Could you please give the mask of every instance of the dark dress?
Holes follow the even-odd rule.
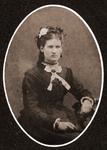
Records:
[[[51,72],[46,72],[44,69],[44,65],[41,64],[39,67],[36,66],[26,72],[24,77],[22,86],[23,92],[23,96],[24,108],[21,112],[21,117],[20,115],[19,121],[20,123],[27,132],[38,141],[47,144],[63,144],[70,141],[80,134],[84,127],[84,122],[87,118],[88,117],[82,115],[82,116],[78,113],[80,108],[80,99],[85,96],[87,96],[92,97],[90,92],[88,90],[84,89],[82,85],[75,79],[74,78],[71,69],[63,67],[61,73],[57,73],[58,75],[68,82],[71,87],[68,91],[57,78],[53,82],[53,86],[52,91],[48,91],[47,88],[50,82],[51,74]],[[62,121],[69,121],[76,125],[77,129],[72,131],[68,130],[69,131],[58,131],[53,129],[53,124],[57,118],[61,118]],[[75,111],[73,111],[64,106],[63,103],[64,97],[67,93],[68,92],[72,93],[75,96],[78,101],[78,106]]]

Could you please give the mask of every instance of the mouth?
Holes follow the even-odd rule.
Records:
[[[56,58],[58,56],[56,55],[51,55],[51,57]]]

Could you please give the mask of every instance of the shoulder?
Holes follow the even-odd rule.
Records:
[[[62,65],[62,72],[63,72],[69,75],[70,74],[72,74],[72,69],[69,67],[64,67],[66,66],[63,67]]]
[[[25,77],[34,77],[38,76],[39,72],[39,70],[37,66],[33,66],[33,67],[27,70],[24,74]]]
[[[27,87],[26,86],[30,87],[34,87],[33,88],[37,86],[39,86],[40,80],[39,72],[38,68],[34,67],[32,67],[32,68],[27,70],[24,74],[24,77],[22,83],[23,88]]]
[[[24,76],[23,81],[26,82],[32,82],[36,81],[36,82],[40,80],[40,72],[37,66],[33,66],[33,67],[27,70],[24,74]]]

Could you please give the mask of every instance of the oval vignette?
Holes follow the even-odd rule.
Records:
[[[67,7],[60,5],[47,5],[39,8],[33,11],[25,17],[16,29],[10,41],[6,52],[3,69],[3,83],[6,97],[8,105],[13,117],[18,125],[27,136],[34,141],[43,146],[52,147],[58,147],[65,146],[72,143],[78,139],[88,128],[93,120],[98,110],[101,100],[103,90],[104,74],[103,62],[101,52],[97,41],[92,31],[88,25],[78,13],[71,9]],[[65,31],[66,29],[67,36],[64,42],[65,46],[65,57],[65,61],[62,61],[62,64],[68,64],[68,66],[72,67],[74,71],[76,76],[81,80],[86,87],[88,87],[96,99],[99,99],[94,113],[91,119],[88,124],[82,132],[75,138],[73,140],[66,143],[54,145],[46,144],[42,143],[34,138],[29,134],[27,132],[21,125],[17,120],[23,107],[22,91],[21,86],[24,75],[24,72],[30,68],[37,58],[38,53],[35,41],[34,40],[35,34],[39,33],[38,32],[40,27],[46,25],[63,26]],[[73,51],[71,55],[69,50],[67,49],[71,44]],[[83,57],[87,63],[87,65],[82,61]],[[88,76],[88,82],[87,80],[88,70],[91,76]],[[68,100],[68,106],[70,102],[68,99],[70,98],[68,94],[67,102]],[[75,60],[81,60],[82,63],[77,63],[79,62]],[[78,69],[81,70],[78,74]],[[47,18],[47,13],[49,15]],[[26,50],[28,52],[25,54]],[[92,75],[93,69],[94,73]],[[93,83],[93,86],[90,84]],[[75,63],[71,62],[75,61]],[[86,52],[87,47],[87,54]],[[62,18],[62,20],[59,19]],[[35,52],[35,56],[34,53],[32,53]]]

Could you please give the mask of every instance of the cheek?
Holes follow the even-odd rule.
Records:
[[[44,51],[44,56],[46,57],[50,55],[51,54],[50,49],[49,51],[48,49]]]
[[[62,49],[59,49],[59,54],[62,54]]]

